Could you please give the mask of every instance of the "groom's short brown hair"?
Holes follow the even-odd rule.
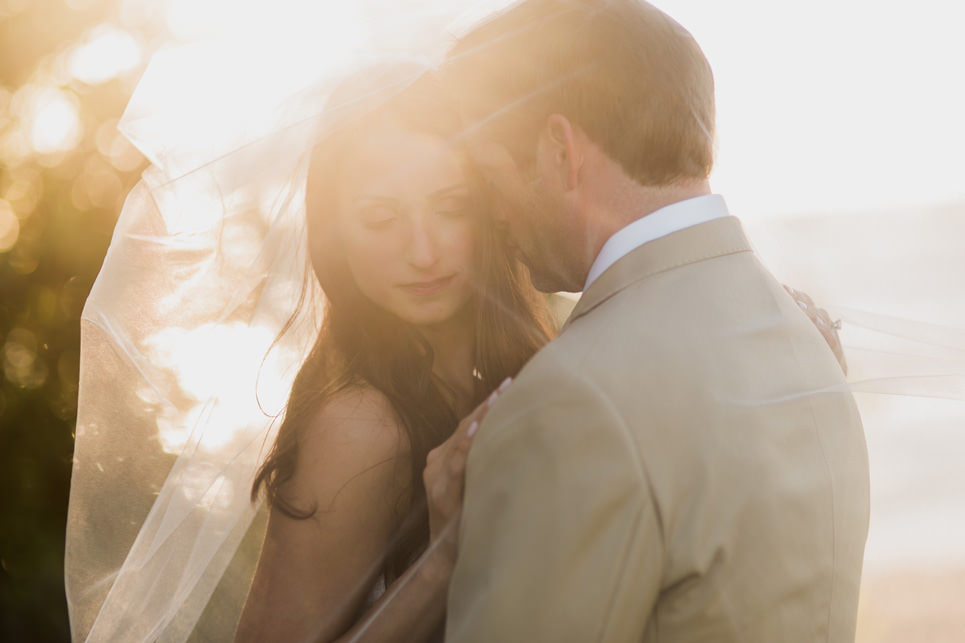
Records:
[[[638,0],[527,0],[483,23],[459,40],[449,54],[445,74],[465,113],[485,135],[505,145],[521,164],[533,160],[537,132],[549,114],[559,112],[574,122],[634,179],[644,185],[661,185],[685,178],[706,178],[713,166],[714,86],[710,66],[693,37],[675,21],[651,5]]]

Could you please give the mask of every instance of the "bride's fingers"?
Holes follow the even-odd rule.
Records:
[[[508,388],[512,381],[512,377],[508,377],[494,390],[493,390],[486,400],[479,404],[470,416],[480,421],[481,419],[495,403],[499,396]]]
[[[428,453],[426,465],[423,472],[423,483],[429,492],[434,505],[438,507],[451,503],[461,506],[465,475],[466,463],[473,438],[485,414],[494,404],[500,394],[507,389],[512,380],[508,377],[492,394],[471,413],[462,420],[454,435],[441,445]]]
[[[467,416],[461,422],[457,432],[472,437],[478,429],[479,424],[480,424],[488,411],[494,405],[500,394],[507,390],[513,379],[508,377],[501,383],[499,387],[495,390]]]

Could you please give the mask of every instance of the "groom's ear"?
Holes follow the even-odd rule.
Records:
[[[564,116],[560,114],[552,114],[547,117],[541,142],[546,161],[568,191],[574,189],[579,185],[580,173],[583,163],[583,156],[576,127]]]

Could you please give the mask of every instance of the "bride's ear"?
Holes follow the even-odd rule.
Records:
[[[558,178],[566,190],[573,190],[579,185],[580,173],[583,163],[583,157],[582,150],[579,145],[576,127],[564,116],[560,114],[551,114],[547,118],[540,141],[540,152],[543,157],[544,167],[551,170]]]

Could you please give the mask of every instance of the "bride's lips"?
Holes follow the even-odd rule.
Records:
[[[400,287],[411,294],[422,295],[429,295],[438,293],[445,289],[454,279],[456,275],[454,274],[439,279],[401,284]]]

